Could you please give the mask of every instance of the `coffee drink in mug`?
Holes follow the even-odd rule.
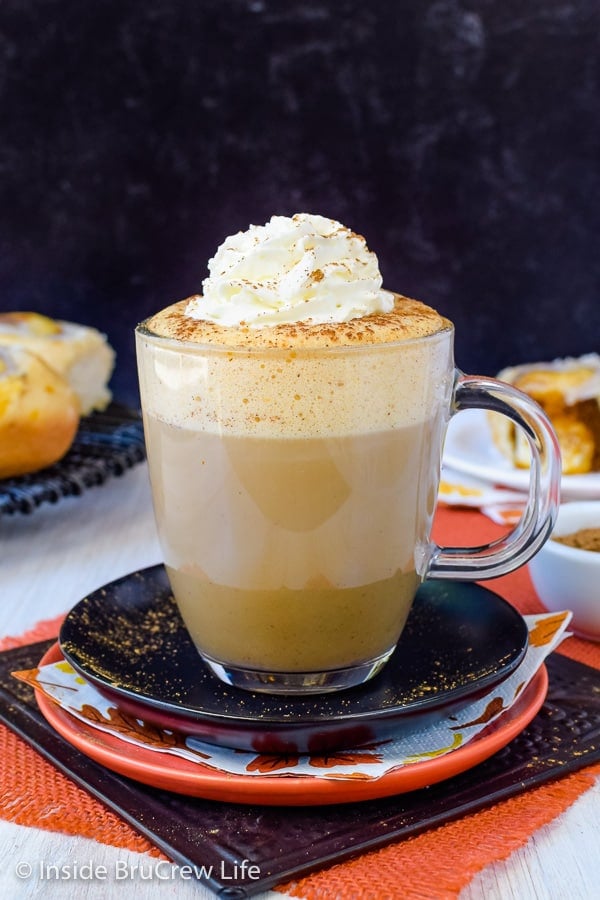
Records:
[[[304,693],[336,690],[362,683],[379,671],[394,651],[420,582],[424,577],[478,579],[500,575],[525,563],[549,535],[558,505],[560,464],[555,437],[541,410],[522,393],[493,379],[463,376],[453,365],[453,324],[427,305],[383,289],[377,261],[362,237],[324,216],[273,217],[267,224],[227,238],[210,262],[202,294],[169,306],[136,328],[142,407],[155,512],[165,564],[181,615],[203,661],[223,680],[238,687],[276,693]],[[523,428],[532,448],[531,487],[522,521],[506,538],[482,548],[438,548],[429,533],[437,497],[444,434],[451,414],[471,406],[501,411]]]

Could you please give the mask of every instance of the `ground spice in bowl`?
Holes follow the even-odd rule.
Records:
[[[552,539],[559,543],[576,548],[596,552],[600,552],[600,527],[592,527],[590,528],[582,528],[573,533],[560,536],[554,536]]]

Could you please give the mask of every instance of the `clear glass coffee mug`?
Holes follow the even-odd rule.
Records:
[[[419,585],[425,577],[479,580],[504,574],[526,563],[549,536],[557,513],[560,489],[560,457],[555,434],[541,409],[528,396],[495,379],[464,375],[454,368],[452,326],[429,336],[401,341],[313,349],[231,348],[162,337],[142,323],[136,330],[141,399],[155,514],[165,565],[179,610],[201,658],[220,679],[237,687],[271,693],[304,694],[338,690],[361,684],[381,670],[395,649]],[[437,547],[429,537],[439,484],[444,437],[450,416],[472,407],[498,411],[510,417],[527,434],[532,458],[528,500],[521,520],[507,536],[475,548]]]

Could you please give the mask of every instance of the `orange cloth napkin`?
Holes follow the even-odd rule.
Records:
[[[384,897],[406,900],[451,900],[482,869],[524,845],[537,829],[555,819],[592,785],[600,772],[600,763],[426,833],[365,854],[352,861],[337,864],[281,887],[291,895],[308,900],[347,897],[360,900]],[[143,837],[55,769],[9,730],[0,726],[0,776],[3,792],[2,817],[21,824],[86,836],[108,844],[157,855],[161,854]],[[440,544],[476,545],[499,536],[504,529],[475,510],[440,508],[436,517],[434,537]],[[486,586],[514,604],[523,613],[543,612],[526,568],[486,583]],[[600,646],[571,636],[558,651],[600,669]],[[21,637],[0,642],[0,649],[56,635],[60,620],[51,620]]]

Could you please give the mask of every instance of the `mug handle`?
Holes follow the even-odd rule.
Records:
[[[490,543],[471,548],[443,547],[432,544],[425,576],[440,579],[485,579],[503,575],[525,564],[547,540],[555,522],[560,501],[561,459],[557,437],[547,416],[538,404],[529,396],[505,382],[482,376],[468,376],[458,371],[455,384],[451,416],[463,410],[475,408],[488,410],[508,416],[525,433],[531,452],[531,462],[528,499],[521,519],[509,533]]]

